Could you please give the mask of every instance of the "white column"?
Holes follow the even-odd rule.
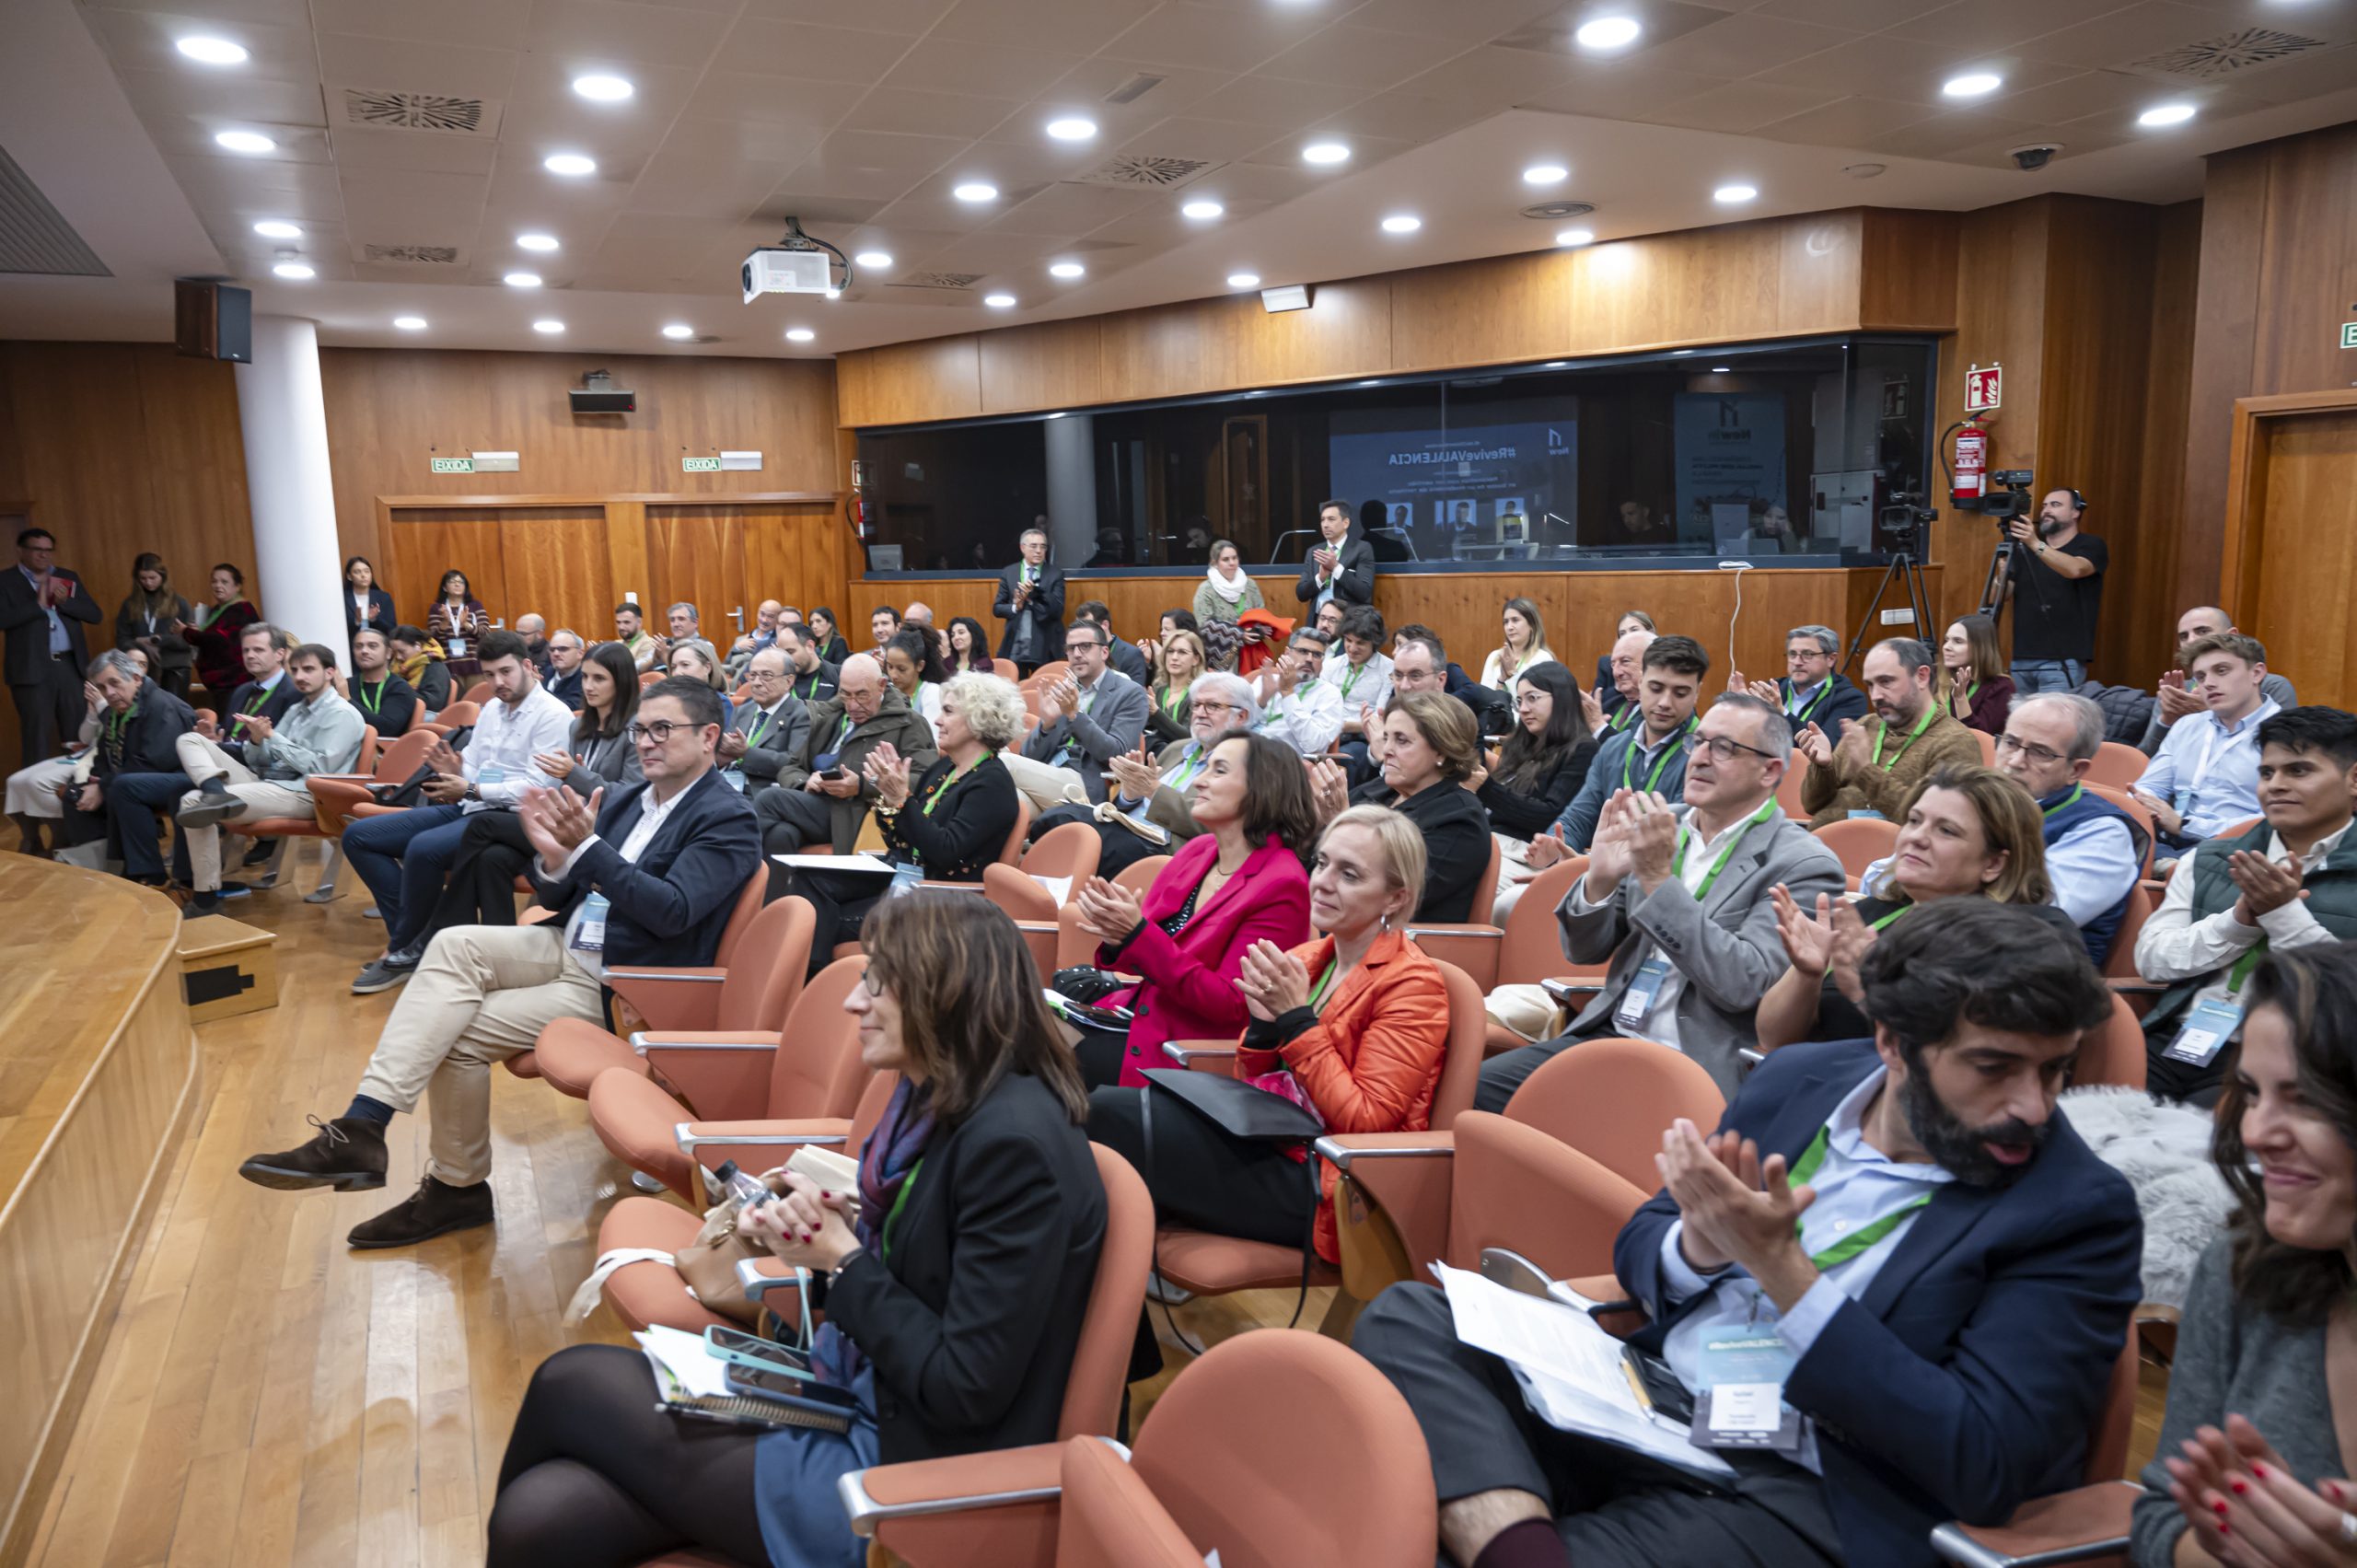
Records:
[[[252,321],[253,362],[234,366],[250,502],[259,603],[267,621],[292,632],[298,639],[331,647],[348,669],[341,585],[342,558],[336,519],[316,325],[308,319],[258,316]]]
[[[1095,554],[1097,503],[1093,440],[1093,418],[1086,414],[1070,414],[1045,422],[1045,438],[1048,497],[1053,559],[1065,568],[1077,567]]]

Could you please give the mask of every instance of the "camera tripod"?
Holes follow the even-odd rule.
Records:
[[[1912,619],[1910,635],[1928,641],[1930,606],[1919,557],[1913,549],[1904,546],[1893,552],[1884,575],[1841,661],[1845,672],[1855,664],[1871,633],[1878,631],[1880,611],[1884,597],[1897,584],[1904,587]]]

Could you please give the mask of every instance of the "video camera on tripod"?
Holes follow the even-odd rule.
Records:
[[[1992,518],[2003,534],[2010,519],[2028,516],[2035,510],[2030,492],[2035,477],[2033,470],[1991,470],[1987,477],[1992,489],[1977,495],[1951,495],[1951,505],[1958,511],[1976,512]]]

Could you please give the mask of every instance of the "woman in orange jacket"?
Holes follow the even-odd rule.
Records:
[[[1435,964],[1400,933],[1424,887],[1425,843],[1414,824],[1390,808],[1363,805],[1339,814],[1322,835],[1310,879],[1310,923],[1323,935],[1288,951],[1264,940],[1245,952],[1238,983],[1250,1016],[1237,1061],[1237,1075],[1306,1108],[1331,1132],[1356,1133],[1427,1129],[1450,1028],[1446,989]],[[1151,1162],[1144,1146],[1142,1097],[1152,1089],[1108,1087],[1092,1094],[1088,1136],[1120,1152],[1146,1176],[1158,1215],[1194,1229],[1283,1245],[1299,1245],[1316,1206],[1315,1250],[1328,1262],[1339,1262],[1337,1227],[1329,1199],[1337,1173],[1321,1166],[1314,1180],[1304,1177],[1305,1150],[1232,1138],[1203,1117],[1170,1110],[1158,1117]]]

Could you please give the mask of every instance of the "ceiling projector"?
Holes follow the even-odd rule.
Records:
[[[823,250],[761,246],[751,252],[740,266],[744,302],[749,304],[763,294],[824,295],[833,286],[830,275],[832,258]]]

